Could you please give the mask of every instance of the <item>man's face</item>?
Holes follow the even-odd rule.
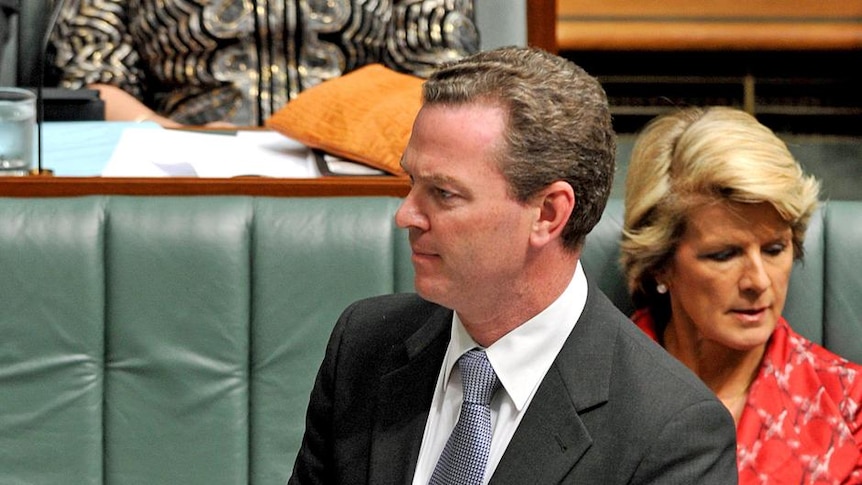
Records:
[[[431,106],[422,108],[415,121],[411,138],[402,158],[402,165],[411,179],[412,188],[394,217],[398,226],[409,230],[416,290],[424,298],[460,312],[487,311],[502,303],[500,297],[527,290],[515,287],[528,260],[529,233],[539,209],[518,202],[510,196],[507,183],[495,159],[504,143],[505,113],[501,108],[485,103],[459,106]]]

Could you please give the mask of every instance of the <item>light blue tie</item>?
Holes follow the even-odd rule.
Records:
[[[443,450],[430,480],[429,485],[477,485],[482,483],[490,449],[492,434],[490,402],[500,383],[484,351],[475,349],[467,352],[458,359],[464,390],[464,396],[458,421]]]

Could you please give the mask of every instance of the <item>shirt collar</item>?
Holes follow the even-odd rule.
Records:
[[[504,336],[485,350],[488,357],[503,387],[519,411],[525,407],[555,359],[575,325],[585,305],[587,290],[587,281],[579,261],[572,278],[563,293],[541,312]],[[462,354],[473,348],[480,347],[469,335],[455,312],[453,318],[450,343],[444,361],[444,378],[442,384],[445,390],[448,384],[454,366]]]

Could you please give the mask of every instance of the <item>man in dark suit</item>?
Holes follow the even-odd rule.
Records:
[[[377,484],[475,483],[514,484],[736,484],[734,423],[724,407],[696,377],[643,335],[585,276],[578,261],[585,237],[599,220],[609,195],[614,169],[615,144],[607,100],[598,82],[573,63],[536,49],[506,48],[483,52],[438,70],[423,86],[423,103],[401,162],[413,185],[396,216],[396,224],[409,230],[417,295],[390,295],[357,302],[344,311],[333,332],[311,396],[304,439],[289,483]],[[490,383],[477,399],[476,381]]]

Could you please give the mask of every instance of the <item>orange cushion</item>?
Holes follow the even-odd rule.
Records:
[[[371,64],[303,91],[266,121],[266,126],[306,145],[349,160],[363,163],[396,175],[404,175],[400,165],[401,156],[409,140],[413,122],[421,106],[421,86],[424,79],[394,71],[380,64]]]

